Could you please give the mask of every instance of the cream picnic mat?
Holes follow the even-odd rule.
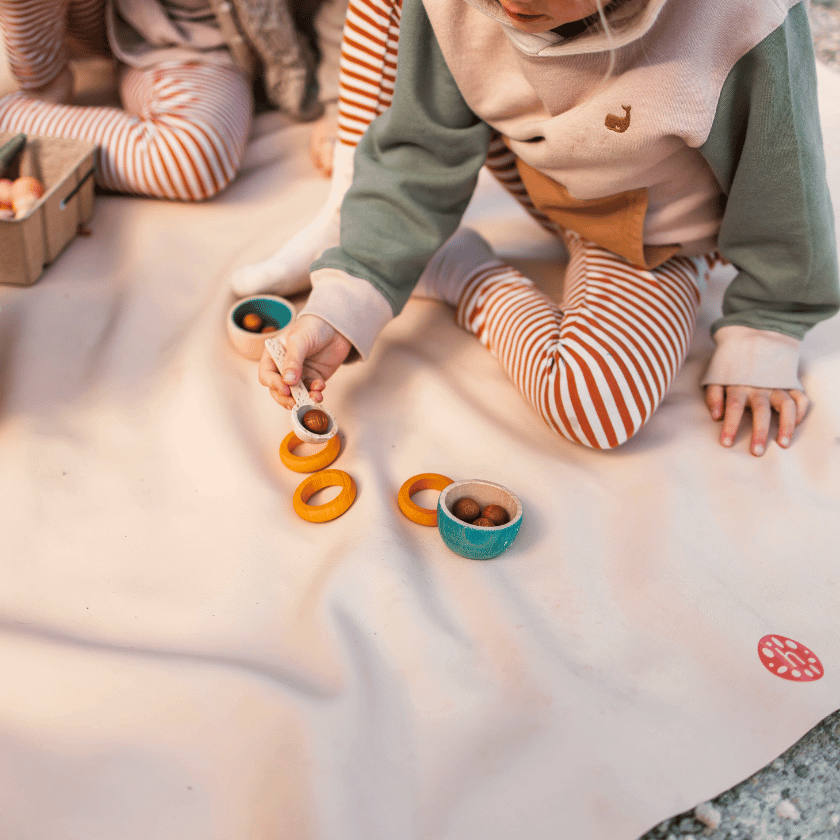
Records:
[[[89,236],[77,238],[33,288],[0,288],[0,838],[25,840],[627,840],[754,773],[840,705],[839,547],[840,537],[840,321],[822,324],[806,339],[804,378],[815,404],[792,449],[751,458],[743,432],[732,452],[720,448],[697,386],[726,274],[713,281],[686,367],[651,424],[630,445],[611,453],[589,452],[557,439],[538,422],[490,357],[441,304],[416,300],[389,326],[369,362],[343,367],[327,388],[327,403],[341,425],[342,451],[334,465],[353,476],[359,492],[348,513],[327,524],[304,523],[292,510],[292,495],[303,477],[282,466],[277,452],[290,420],[256,381],[256,364],[233,354],[224,331],[230,270],[266,255],[316,213],[328,187],[309,167],[306,127],[290,127],[269,113],[258,118],[239,181],[216,201],[199,205],[100,196]],[[421,472],[493,480],[518,493],[525,511],[521,533],[507,553],[488,563],[463,559],[443,547],[436,530],[410,523],[396,506],[402,482]],[[534,276],[551,285],[556,247],[484,176],[467,219]],[[821,98],[835,206],[840,206],[840,76],[820,70]],[[768,650],[791,665],[786,675],[770,669]]]

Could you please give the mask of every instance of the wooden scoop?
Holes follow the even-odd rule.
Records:
[[[337,433],[337,422],[331,413],[320,404],[316,404],[312,401],[306,388],[301,381],[289,387],[296,404],[295,408],[291,412],[291,424],[293,432],[300,440],[315,443],[324,443]],[[311,431],[303,425],[302,420],[305,414],[312,409],[320,410],[326,414],[329,420],[329,425],[326,431],[320,434]],[[265,340],[264,345],[268,350],[277,367],[278,371],[281,371],[285,355],[285,349],[278,337],[272,337]]]

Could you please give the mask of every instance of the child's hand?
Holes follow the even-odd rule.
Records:
[[[285,356],[283,370],[279,372],[268,350],[264,350],[259,365],[259,382],[270,389],[272,397],[285,408],[292,409],[295,405],[289,386],[303,379],[314,402],[321,402],[325,382],[340,366],[349,354],[352,344],[325,321],[315,315],[303,314],[295,321],[283,337]]]
[[[778,412],[778,432],[776,440],[779,446],[786,448],[790,445],[795,427],[804,419],[810,404],[808,397],[802,391],[794,389],[789,390],[758,388],[747,386],[733,386],[707,385],[706,390],[706,402],[712,418],[716,420],[724,419],[719,442],[724,446],[731,447],[746,408],[752,413],[752,434],[750,449],[753,455],[762,456],[766,449],[772,410]]]
[[[317,170],[325,177],[331,177],[333,166],[333,151],[337,133],[337,118],[329,112],[315,122],[310,139],[310,159]]]

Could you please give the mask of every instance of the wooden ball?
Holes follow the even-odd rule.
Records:
[[[506,510],[501,506],[497,504],[488,504],[481,512],[481,517],[488,519],[495,525],[499,526],[508,522],[510,518]]]
[[[253,332],[259,332],[262,328],[264,323],[262,317],[258,314],[254,312],[248,312],[242,319],[242,325],[244,329]]]
[[[266,323],[260,330],[261,333],[266,333],[273,332],[277,330],[277,326],[272,323]]]
[[[477,519],[481,512],[481,507],[475,500],[470,497],[462,497],[455,502],[452,506],[452,513],[458,518],[466,522],[472,522]]]
[[[481,516],[483,517],[479,517],[471,523],[476,526],[487,527],[495,527],[496,523],[488,518]]]
[[[324,412],[318,409],[313,409],[305,413],[301,421],[303,426],[315,434],[323,434],[329,429],[330,423],[328,415]]]

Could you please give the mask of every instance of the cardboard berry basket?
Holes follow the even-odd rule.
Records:
[[[32,285],[39,279],[45,266],[52,263],[77,234],[79,225],[89,221],[94,209],[94,188],[95,144],[80,140],[27,135],[27,142],[18,158],[3,175],[10,178],[27,175],[35,176],[44,185],[45,193],[27,214],[17,219],[0,219],[0,284]],[[0,145],[12,138],[12,134],[0,132]]]

